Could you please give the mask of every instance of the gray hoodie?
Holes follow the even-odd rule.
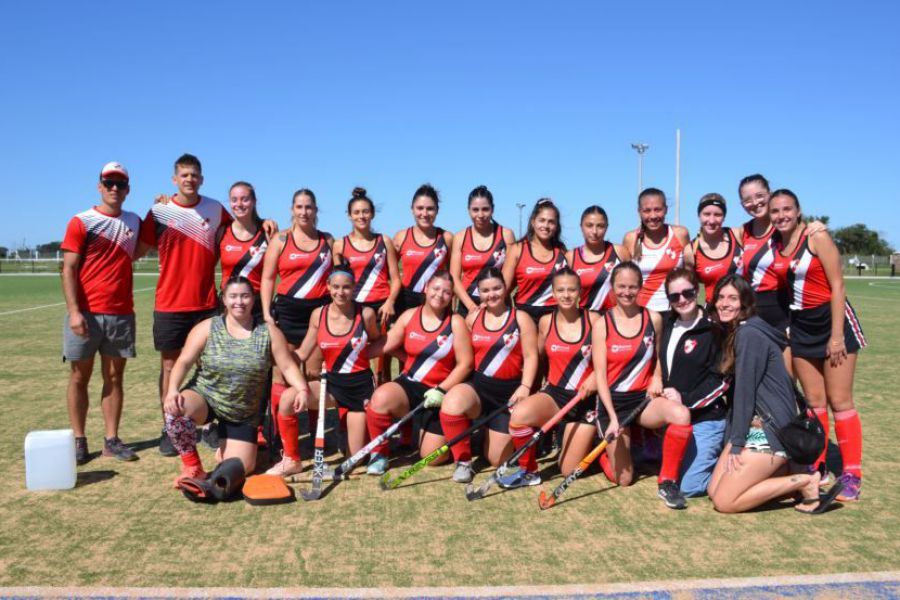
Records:
[[[731,454],[739,454],[745,445],[748,432],[754,413],[762,417],[767,438],[772,450],[785,451],[774,431],[786,425],[799,413],[793,382],[784,365],[783,351],[787,344],[784,334],[755,315],[738,326],[735,343],[734,399],[726,437],[732,444]]]

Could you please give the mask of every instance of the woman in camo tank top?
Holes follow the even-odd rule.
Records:
[[[171,374],[164,406],[167,432],[182,460],[182,471],[175,484],[183,477],[202,478],[206,476],[196,449],[195,434],[197,426],[217,419],[220,447],[217,456],[221,461],[235,456],[242,461],[247,473],[253,472],[256,460],[259,405],[273,360],[284,375],[287,382],[297,390],[298,401],[305,406],[308,401],[309,389],[303,374],[291,356],[285,337],[278,328],[253,315],[254,293],[250,281],[237,275],[227,280],[222,293],[223,313],[203,321],[192,329]],[[182,386],[183,380],[196,364],[197,369],[187,384]]]

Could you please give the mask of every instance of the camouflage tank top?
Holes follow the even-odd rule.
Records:
[[[194,390],[206,400],[220,418],[234,422],[257,424],[259,405],[272,363],[270,334],[264,320],[256,323],[250,337],[246,339],[236,339],[227,330],[223,315],[212,317],[208,339],[198,361],[197,369],[185,388]]]

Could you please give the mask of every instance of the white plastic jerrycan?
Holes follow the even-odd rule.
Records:
[[[62,430],[32,431],[26,435],[24,446],[25,452],[26,487],[30,490],[55,490],[70,489],[74,487],[76,483],[75,439],[73,429]]]

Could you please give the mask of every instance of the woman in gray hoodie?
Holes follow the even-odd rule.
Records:
[[[795,507],[800,513],[817,514],[825,511],[840,491],[833,486],[826,495],[819,495],[819,473],[786,474],[789,458],[775,432],[791,421],[798,413],[794,384],[784,365],[782,352],[788,341],[782,333],[755,315],[755,296],[748,283],[739,276],[729,274],[716,285],[713,297],[712,319],[720,323],[728,334],[724,342],[721,370],[734,375],[734,398],[726,435],[727,443],[713,473],[708,492],[716,510],[725,513],[745,512],[770,501],[797,493],[803,498]]]

